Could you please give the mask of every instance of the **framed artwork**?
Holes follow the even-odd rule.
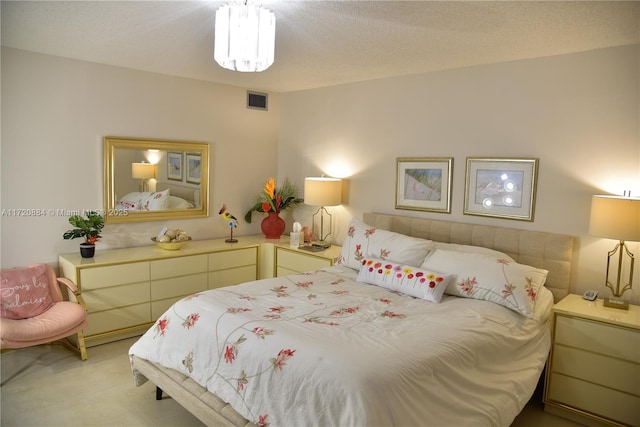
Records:
[[[187,153],[186,155],[187,175],[187,179],[186,179],[188,183],[199,184],[201,180],[201,154]]]
[[[173,152],[169,151],[167,154],[167,178],[171,180],[182,181],[183,175],[182,152]]]
[[[504,218],[528,221],[533,221],[537,180],[538,158],[507,159],[503,158],[467,158],[466,170],[464,214]]]
[[[397,158],[396,163],[396,209],[415,210],[447,213],[451,213],[451,197],[452,179],[453,157],[445,158]]]

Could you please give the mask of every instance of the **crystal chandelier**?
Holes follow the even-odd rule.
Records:
[[[271,66],[274,61],[275,39],[275,15],[270,11],[259,6],[243,4],[244,5],[225,5],[216,10],[215,25],[214,59],[222,67],[231,70],[245,72],[260,72]]]

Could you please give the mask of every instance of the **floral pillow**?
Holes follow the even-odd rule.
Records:
[[[349,225],[346,238],[343,243],[338,263],[356,270],[360,270],[363,259],[373,257],[402,264],[413,265],[419,265],[423,262],[433,245],[433,241],[406,236],[398,233],[376,228],[366,224],[357,218],[353,218]]]
[[[119,200],[116,206],[116,209],[119,210],[133,211],[140,210],[141,206],[141,199],[143,193],[137,192],[133,192],[126,195]]]
[[[546,280],[548,271],[516,263],[515,261],[484,254],[453,251],[435,249],[420,267],[435,271],[446,271],[455,276],[446,288],[445,293],[452,295],[489,301],[499,304],[530,318],[534,318],[534,310],[537,297]]]
[[[21,319],[33,317],[43,313],[50,308],[53,304],[49,289],[48,282],[47,266],[42,264],[21,268],[2,270],[0,277],[1,317],[9,319]]]
[[[441,301],[445,289],[450,280],[451,276],[446,274],[432,272],[427,270],[382,260],[375,258],[365,258],[362,262],[362,266],[356,280],[362,282],[379,286],[415,297],[438,303]]]
[[[141,200],[141,210],[146,211],[163,210],[167,210],[169,207],[169,189],[160,192],[142,193]]]

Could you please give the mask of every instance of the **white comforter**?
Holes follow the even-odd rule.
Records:
[[[494,303],[448,296],[437,304],[356,282],[354,272],[340,266],[317,272],[263,280],[201,293],[181,300],[168,310],[145,335],[131,347],[130,354],[182,372],[230,404],[244,417],[258,425],[283,426],[484,426],[509,425],[529,399],[535,387],[549,350],[549,314],[553,299],[548,291],[541,293],[537,305],[537,320],[531,320]],[[137,385],[147,380],[136,374]]]

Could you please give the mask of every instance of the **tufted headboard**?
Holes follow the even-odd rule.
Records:
[[[363,221],[372,226],[410,236],[441,242],[480,246],[504,252],[519,263],[545,269],[549,271],[545,285],[553,294],[556,303],[569,293],[570,278],[572,269],[571,265],[575,238],[571,236],[544,232],[530,231],[507,228],[407,217],[387,214],[371,213],[363,213]]]

